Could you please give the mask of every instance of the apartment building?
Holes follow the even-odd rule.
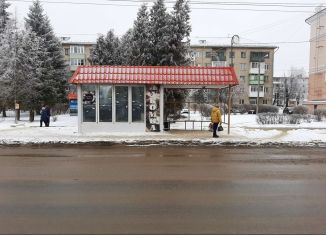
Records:
[[[70,38],[61,38],[61,40],[64,52],[64,58],[68,67],[69,71],[72,75],[76,70],[78,66],[83,65],[90,65],[88,59],[90,56],[93,48],[95,47],[96,43],[92,42],[76,42],[70,41]]]
[[[318,11],[312,16],[306,19],[306,23],[310,25],[310,50],[309,81],[309,85],[308,100],[306,103],[311,111],[318,109],[326,109],[326,8]]]
[[[234,89],[233,104],[256,104],[257,102],[258,92],[259,94],[259,104],[265,104],[272,105],[273,101],[273,78],[274,56],[274,52],[277,47],[273,46],[258,46],[236,45],[232,47],[229,45],[208,45],[204,43],[191,46],[192,54],[192,66],[229,66],[233,62],[234,67],[240,83],[240,85]],[[259,93],[258,91],[258,87],[260,87]]]
[[[224,67],[230,66],[232,59],[240,84],[234,90],[233,103],[240,104],[257,104],[258,88],[258,83],[260,87],[259,96],[259,104],[267,104],[271,105],[273,102],[273,80],[274,52],[277,47],[271,46],[253,46],[237,45],[232,47],[232,54],[230,45],[209,45],[201,43],[197,45],[191,45],[192,64],[193,66]],[[65,59],[72,75],[76,70],[79,65],[90,65],[88,59],[92,50],[96,44],[95,42],[71,42],[69,38],[67,39],[62,39],[62,44],[64,49]]]

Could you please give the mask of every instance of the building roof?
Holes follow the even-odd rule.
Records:
[[[278,48],[277,46],[262,44],[235,44],[237,45],[233,45],[233,48],[248,48],[255,49],[274,49]],[[217,48],[215,47],[222,48],[231,48],[231,45],[229,44],[191,44],[190,47],[193,48]]]
[[[229,85],[238,85],[239,83],[233,67],[179,67],[175,66],[171,67],[163,66],[79,66],[78,68],[70,80],[70,83],[77,84],[145,84],[168,85],[210,85],[214,86]]]
[[[326,8],[323,9],[317,12],[313,15],[305,20],[306,23],[309,24],[309,25],[317,19],[318,19],[318,17],[324,16],[326,13]]]

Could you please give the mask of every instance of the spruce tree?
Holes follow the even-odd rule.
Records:
[[[105,37],[102,34],[97,40],[97,42],[95,48],[92,53],[91,56],[90,60],[93,65],[120,65],[121,63],[121,59],[119,56],[119,42],[120,44],[118,37],[115,36],[113,30],[110,30]]]
[[[170,53],[169,44],[170,38],[171,32],[170,34],[171,16],[166,12],[166,8],[163,0],[157,0],[151,9],[150,14],[150,32],[149,36],[152,44],[151,47],[151,59],[150,64],[155,66],[160,65],[172,65],[170,59]]]
[[[92,65],[103,65],[105,64],[104,60],[105,44],[105,40],[104,35],[100,35],[97,39],[97,41],[95,47],[90,56],[90,58],[89,60]]]
[[[10,5],[10,4],[5,1],[7,0],[0,0],[0,33],[1,35],[4,31],[8,21],[9,21],[10,17],[10,15],[8,11],[7,10]]]
[[[188,65],[190,62],[189,52],[190,44],[190,40],[189,38],[191,30],[190,19],[190,10],[189,5],[187,0],[177,0],[174,6],[174,9],[172,13],[172,30],[170,31],[171,35],[170,40],[169,47],[173,56],[172,60],[174,65]]]
[[[151,64],[151,57],[152,59],[151,51],[150,30],[150,26],[149,15],[147,9],[147,7],[144,3],[140,8],[137,15],[137,18],[134,22],[132,37],[131,54],[131,59],[130,64],[133,65],[146,65]]]
[[[16,87],[17,91],[17,97],[21,104],[25,109],[30,111],[30,121],[34,121],[34,111],[38,109],[39,105],[42,100],[42,94],[38,92],[42,88],[43,84],[41,80],[43,74],[42,73],[43,56],[45,52],[44,42],[41,38],[36,35],[36,33],[28,29],[20,34],[19,45],[16,56],[17,57],[15,83],[19,85]]]
[[[121,65],[132,65],[132,53],[133,37],[133,33],[132,29],[129,29],[121,38],[119,46],[117,53],[118,59]]]
[[[50,105],[66,101],[66,90],[67,80],[66,76],[67,72],[63,54],[63,50],[61,44],[59,40],[55,35],[53,31],[52,27],[48,18],[43,12],[44,11],[39,1],[40,0],[35,0],[30,8],[27,18],[25,19],[26,23],[26,28],[30,28],[35,34],[43,40],[44,44],[45,52],[42,56],[44,60],[42,66],[42,78],[41,76],[42,85],[39,90],[43,101],[44,102]]]
[[[16,61],[16,49],[18,42],[18,37],[15,26],[13,21],[8,21],[4,30],[2,34],[0,34],[0,88],[1,86],[0,93],[0,103],[2,110],[3,116],[6,116],[5,107],[8,107],[12,105],[15,97],[14,81],[16,69],[15,67]]]

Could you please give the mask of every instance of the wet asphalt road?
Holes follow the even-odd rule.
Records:
[[[282,233],[301,234],[326,233],[326,149],[292,148],[285,149],[259,148],[186,147],[158,147],[95,146],[91,147],[0,147],[0,233],[57,234],[109,234],[128,234],[161,233],[165,234],[254,233]]]

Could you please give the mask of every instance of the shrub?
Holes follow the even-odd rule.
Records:
[[[271,105],[259,105],[259,113],[278,113],[279,108],[275,106]]]
[[[272,113],[260,113],[257,117],[257,121],[258,123],[263,125],[270,124],[299,124],[304,121],[307,122],[311,122],[311,116],[309,115],[303,115],[295,114],[291,115]]]
[[[297,106],[293,108],[293,114],[302,114],[300,115],[308,114],[308,108],[305,106],[299,105],[301,106]]]
[[[321,120],[322,122],[322,119],[326,117],[326,110],[322,109],[319,109],[314,111],[315,119],[320,122]]]
[[[302,119],[303,121],[303,116],[299,114],[295,114],[291,115],[288,115],[289,123],[292,124],[300,124],[301,122]]]

